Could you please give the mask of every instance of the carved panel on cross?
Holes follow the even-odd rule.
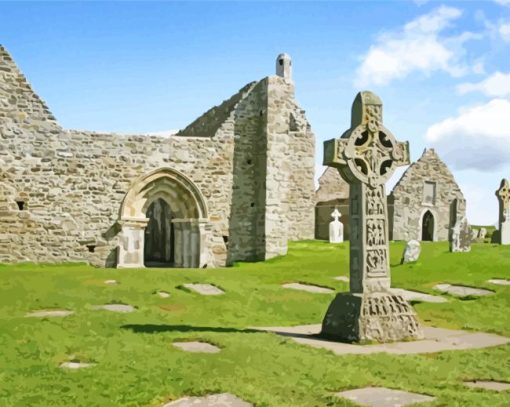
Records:
[[[370,277],[379,277],[387,275],[387,252],[386,248],[379,248],[375,249],[368,249],[366,252],[366,257],[367,275]]]
[[[385,232],[385,224],[384,219],[367,219],[367,244],[369,247],[373,246],[386,245]]]
[[[367,215],[384,215],[384,195],[381,187],[372,188],[366,187],[366,210]]]

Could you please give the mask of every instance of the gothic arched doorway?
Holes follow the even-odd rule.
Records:
[[[172,222],[172,213],[170,207],[164,199],[158,198],[149,205],[146,214],[148,221],[144,235],[144,264],[148,267],[157,267],[161,266],[172,267],[174,264],[174,230]]]
[[[164,168],[153,172],[136,180],[125,197],[121,207],[119,223],[121,227],[117,267],[124,268],[130,267],[159,266],[188,267],[205,267],[207,263],[206,233],[207,215],[207,210],[203,196],[195,185],[184,175],[172,169]]]
[[[434,217],[432,213],[428,210],[423,214],[422,223],[421,240],[424,241],[433,241],[434,239]]]

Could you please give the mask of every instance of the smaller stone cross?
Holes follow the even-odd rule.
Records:
[[[329,243],[341,243],[344,241],[343,236],[343,224],[339,220],[341,214],[336,207],[330,216],[334,219],[329,225]]]
[[[331,216],[334,220],[334,221],[338,221],[341,216],[341,214],[336,207],[333,212],[332,211]]]
[[[500,244],[510,244],[510,187],[509,183],[507,179],[504,179],[501,181],[500,188],[495,192],[499,202],[499,222]]]

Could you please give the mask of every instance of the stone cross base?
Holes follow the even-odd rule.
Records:
[[[329,307],[322,324],[322,335],[337,340],[348,342],[360,342],[367,341],[388,342],[423,338],[423,334],[415,313],[412,307],[402,296],[387,292],[377,292],[364,294],[348,293],[339,293]]]
[[[501,222],[500,231],[500,243],[503,245],[509,245],[510,243],[510,220],[508,220],[504,222]]]

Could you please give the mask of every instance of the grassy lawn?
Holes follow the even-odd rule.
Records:
[[[348,275],[348,243],[337,245],[310,241],[291,243],[288,256],[261,263],[243,263],[226,269],[155,269],[133,270],[95,269],[85,265],[0,265],[0,406],[160,406],[166,401],[189,395],[229,392],[258,406],[348,406],[353,404],[333,396],[334,392],[372,385],[412,391],[437,397],[434,406],[510,406],[510,392],[499,393],[466,388],[462,380],[478,379],[510,381],[510,345],[471,351],[458,351],[419,355],[390,355],[386,354],[337,356],[327,351],[296,344],[292,340],[271,334],[251,331],[248,327],[320,323],[334,294],[315,294],[280,288],[285,282],[305,282],[347,291],[347,283],[334,280],[333,276]],[[438,283],[457,283],[491,289],[496,293],[488,297],[460,299],[446,295],[448,303],[414,305],[424,325],[490,332],[510,336],[510,287],[486,284],[488,278],[510,278],[510,246],[475,244],[470,253],[449,253],[447,243],[423,243],[420,260],[415,264],[399,265],[404,243],[391,243],[392,286],[436,294],[432,286]],[[171,345],[175,340],[205,340],[223,349],[217,354],[196,354],[180,351]],[[212,283],[226,291],[226,295],[206,297],[180,288],[184,283]],[[64,318],[24,318],[28,311],[48,308],[70,309],[76,313]],[[134,313],[123,314],[94,310],[93,305],[125,302],[138,308]],[[94,367],[72,371],[59,368],[59,364],[73,359],[97,363]],[[153,293],[157,290],[169,291],[171,298],[161,298]],[[106,279],[116,279],[121,284],[114,286],[104,285]]]

